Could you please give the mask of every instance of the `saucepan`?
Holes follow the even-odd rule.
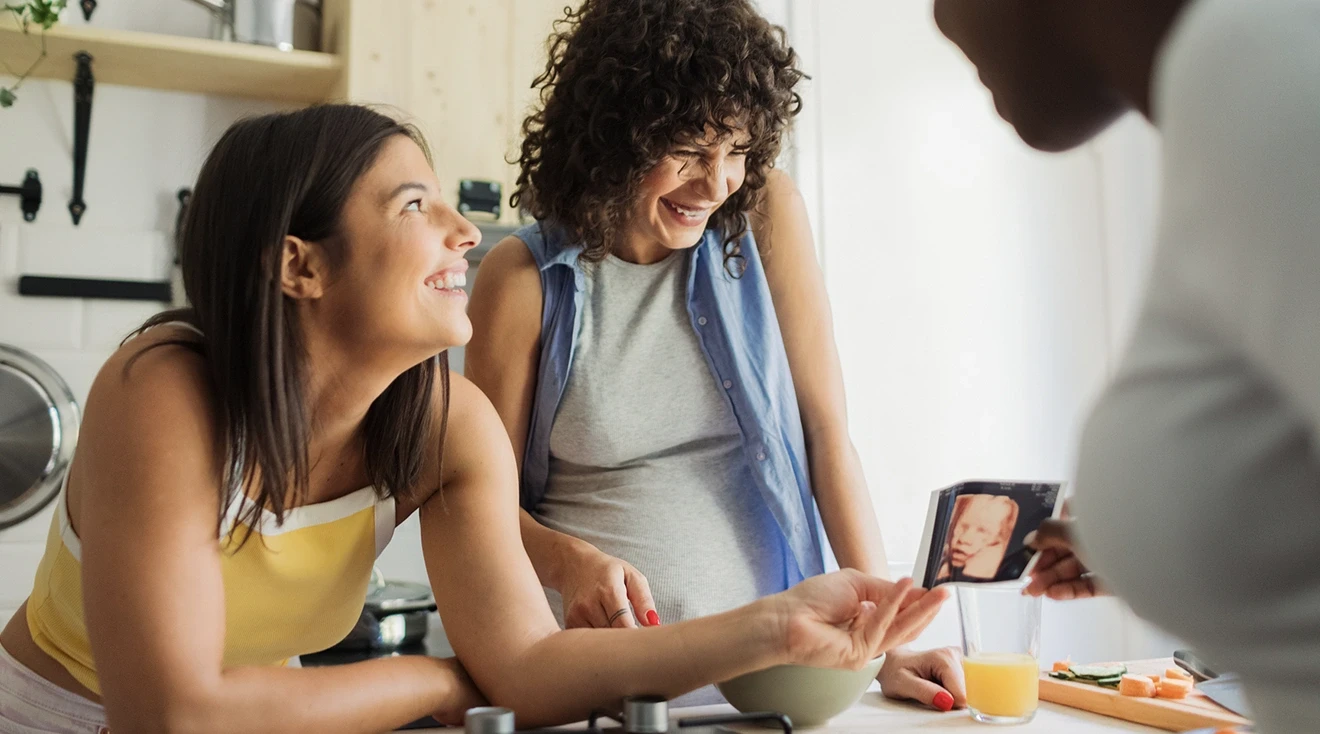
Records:
[[[421,644],[427,633],[430,613],[438,609],[431,591],[427,585],[403,581],[387,581],[378,569],[373,569],[365,605],[358,622],[346,638],[331,649],[342,651],[390,651]]]

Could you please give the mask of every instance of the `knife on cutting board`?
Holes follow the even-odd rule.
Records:
[[[1196,689],[1221,706],[1245,718],[1252,719],[1252,713],[1249,707],[1240,680],[1236,674],[1225,674],[1213,679],[1197,684]]]
[[[1190,650],[1177,650],[1174,654],[1175,664],[1192,675],[1196,682],[1196,688],[1217,704],[1245,718],[1253,718],[1238,675],[1232,673],[1220,675],[1211,669]]]

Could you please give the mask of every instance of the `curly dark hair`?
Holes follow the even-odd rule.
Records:
[[[517,183],[511,201],[538,219],[553,221],[584,245],[584,259],[601,260],[617,243],[645,175],[677,145],[703,139],[711,129],[721,137],[742,129],[748,136],[745,183],[712,215],[709,226],[724,234],[725,261],[738,257],[737,240],[747,231],[747,214],[759,205],[768,173],[780,151],[782,136],[803,104],[794,86],[804,77],[782,27],[772,25],[758,13],[749,0],[585,0],[576,11],[568,7],[547,42],[548,65],[532,84],[539,92],[539,103],[524,121]]]

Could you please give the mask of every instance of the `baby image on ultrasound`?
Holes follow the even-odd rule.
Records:
[[[1002,495],[970,495],[957,498],[951,523],[951,531],[944,550],[937,583],[964,581],[989,581],[997,578],[1019,515],[1019,504],[1012,498]]]

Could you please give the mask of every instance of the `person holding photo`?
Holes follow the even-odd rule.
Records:
[[[1112,382],[1097,402],[1083,430],[1075,483],[1076,544],[1069,523],[1047,524],[1032,541],[1045,550],[1028,591],[1064,600],[1100,592],[1091,568],[1136,611],[1194,645],[1217,668],[1239,672],[1262,734],[1312,734],[1320,729],[1320,459],[1320,52],[1320,0],[935,0],[935,21],[978,68],[1002,116],[1034,147],[1058,152],[1086,143],[1127,110],[1137,110],[1157,126],[1163,139],[1161,209],[1153,264],[1135,330]]]

